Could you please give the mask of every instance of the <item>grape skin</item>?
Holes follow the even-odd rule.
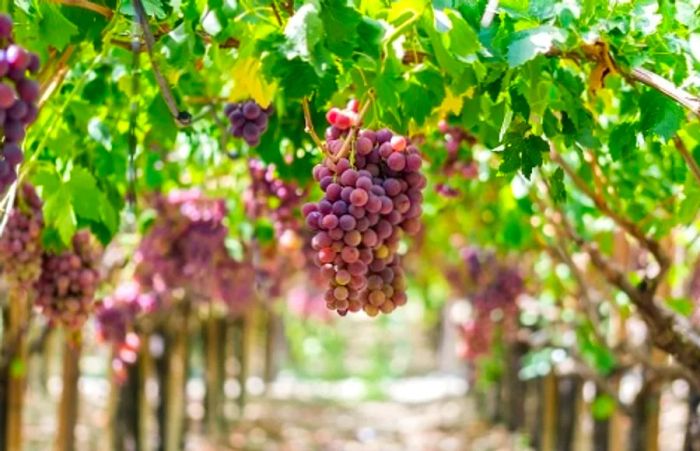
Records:
[[[231,125],[229,131],[234,137],[241,138],[251,147],[255,147],[259,145],[261,136],[267,130],[269,122],[269,116],[272,112],[272,106],[264,109],[253,100],[237,103],[229,103],[225,105],[224,112],[228,119]]]

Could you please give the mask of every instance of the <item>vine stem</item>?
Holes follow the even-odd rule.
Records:
[[[553,161],[557,162],[572,180],[577,187],[588,197],[589,197],[600,211],[609,217],[624,230],[632,236],[645,248],[653,254],[659,265],[659,272],[650,282],[655,286],[668,269],[670,264],[669,258],[662,249],[658,241],[646,235],[638,226],[622,216],[611,208],[601,194],[594,192],[582,178],[567,164],[550,141],[550,155]]]
[[[133,0],[134,9],[142,30],[149,59],[158,85],[162,96],[173,118],[178,125],[182,127],[187,126],[191,124],[191,116],[187,113],[178,109],[177,104],[167,82],[159,68],[154,55],[153,50],[155,39],[148,23],[144,7],[141,0]]]
[[[275,0],[272,0],[271,3],[271,7],[277,21],[280,26],[283,26],[283,22],[280,15],[279,11],[276,4]]]
[[[129,118],[128,141],[129,148],[128,161],[128,170],[127,174],[128,180],[128,190],[127,201],[133,213],[136,214],[136,179],[135,156],[138,143],[136,135],[137,122],[139,111],[139,95],[138,97],[140,77],[139,71],[141,43],[139,38],[134,34],[132,45],[132,65],[131,69],[132,73],[131,88],[131,92],[132,98],[130,106]]]
[[[695,176],[696,180],[700,183],[700,167],[690,153],[687,147],[681,138],[677,134],[673,138],[674,144],[677,150],[681,155],[691,169],[691,173]]]
[[[384,52],[387,56],[389,47],[396,39],[416,22],[422,17],[418,14],[414,13],[412,16],[397,27],[388,35],[386,40],[384,44]]]
[[[92,11],[103,16],[108,19],[111,19],[114,14],[112,10],[102,5],[94,3],[88,0],[52,0],[59,4],[77,7]]]

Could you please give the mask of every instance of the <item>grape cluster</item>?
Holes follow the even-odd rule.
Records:
[[[9,16],[0,14],[0,127],[2,131],[2,146],[0,164],[0,192],[4,192],[17,178],[17,167],[23,160],[21,145],[25,135],[25,128],[34,121],[38,115],[37,102],[39,95],[39,86],[37,82],[28,78],[26,73],[37,74],[40,63],[37,55],[29,52],[13,42],[12,34],[13,28],[13,21]]]
[[[120,383],[125,381],[127,376],[127,366],[134,363],[137,357],[140,344],[140,337],[132,330],[138,314],[152,312],[158,304],[153,293],[144,293],[141,286],[137,282],[129,281],[118,286],[113,294],[106,296],[104,300],[97,303],[95,316],[96,320],[96,332],[100,341],[111,343],[113,349],[112,366],[114,378]]]
[[[272,220],[276,236],[282,249],[286,251],[296,251],[302,246],[299,237],[300,225],[296,215],[299,207],[306,194],[303,190],[293,183],[282,180],[275,173],[275,165],[268,165],[257,159],[249,159],[249,169],[251,176],[251,185],[244,195],[244,201],[247,215],[252,218],[267,216]]]
[[[199,190],[173,190],[166,196],[157,195],[153,202],[157,215],[155,222],[140,243],[135,255],[136,268],[134,277],[145,292],[149,292],[164,302],[172,298],[173,293],[183,291],[192,299],[221,300],[234,310],[240,309],[251,300],[253,278],[249,263],[236,261],[229,255],[226,245],[228,229],[224,223],[227,213],[224,199],[213,199],[205,197]]]
[[[0,264],[3,269],[3,273],[10,286],[14,288],[22,289],[26,292],[28,287],[31,287],[38,278],[41,272],[42,249],[41,236],[43,225],[42,202],[31,184],[23,184],[18,192],[13,209],[8,220],[5,231],[0,238]]]
[[[228,103],[225,107],[224,111],[231,125],[229,129],[231,134],[235,137],[244,139],[249,146],[254,147],[259,144],[261,135],[267,130],[269,117],[273,113],[273,108],[270,104],[267,108],[263,108],[253,100],[237,103]]]
[[[524,292],[524,282],[517,269],[499,261],[494,254],[483,252],[473,247],[468,247],[461,250],[461,256],[464,262],[467,273],[467,277],[462,280],[467,282],[463,288],[467,291],[473,308],[471,319],[458,327],[463,340],[461,352],[463,357],[471,360],[489,351],[491,343],[494,339],[496,330],[495,325],[499,325],[502,337],[506,339],[512,338],[517,330],[518,314],[517,298]]]
[[[376,131],[365,129],[356,134],[359,120],[357,116],[357,102],[351,102],[345,110],[333,109],[326,116],[331,125],[326,132],[327,148],[336,161],[327,158],[313,169],[313,175],[325,194],[319,202],[305,204],[302,209],[308,226],[316,232],[311,242],[316,253],[314,260],[329,285],[324,297],[328,308],[342,314],[363,310],[371,317],[381,312],[389,313],[406,302],[406,280],[397,251],[403,231],[413,236],[420,231],[423,197],[421,191],[426,185],[426,178],[420,171],[422,160],[418,149],[405,138],[386,129]],[[352,139],[353,162],[341,154],[346,139]]]
[[[58,255],[43,254],[41,275],[35,285],[37,293],[37,304],[43,313],[53,322],[72,330],[80,329],[94,306],[93,301],[99,281],[98,267],[102,253],[101,247],[97,244],[88,231],[82,230],[75,234],[72,241],[72,248]]]
[[[475,137],[461,127],[451,125],[444,119],[438,123],[438,130],[445,136],[445,147],[447,151],[447,157],[443,165],[443,172],[448,178],[457,175],[466,180],[472,180],[477,178],[479,173],[478,164],[472,159],[465,161],[459,157],[459,151],[463,142],[472,147],[476,142]],[[459,191],[446,183],[440,183],[436,185],[436,192],[444,197],[455,197],[459,195]]]

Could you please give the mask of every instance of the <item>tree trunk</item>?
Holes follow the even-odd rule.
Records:
[[[277,370],[276,365],[275,347],[277,339],[278,329],[278,316],[270,306],[266,310],[266,329],[265,344],[264,367],[264,381],[267,389],[270,383],[275,379]]]
[[[80,374],[80,359],[82,344],[82,339],[79,332],[74,338],[68,335],[65,338],[63,354],[63,363],[62,374],[63,384],[58,413],[58,428],[56,441],[54,447],[55,451],[72,451],[76,449],[75,444],[75,428],[77,421],[79,400],[78,385]]]
[[[156,414],[158,427],[158,451],[165,451],[166,413],[170,407],[166,389],[168,382],[172,343],[168,333],[166,325],[161,325],[156,335],[162,342],[161,354],[154,355],[155,366],[157,374],[159,393],[159,401]]]
[[[610,448],[610,418],[602,419],[594,419],[593,426],[593,435],[592,439],[593,445],[593,451],[608,451]]]
[[[645,382],[632,407],[632,422],[629,434],[629,443],[628,449],[631,451],[658,451],[659,412],[660,394],[659,389],[656,383]]]
[[[573,450],[574,440],[577,421],[576,417],[578,396],[580,389],[580,379],[574,375],[570,375],[559,379],[558,388],[558,396],[559,400],[558,413],[557,446],[557,451],[569,451]]]

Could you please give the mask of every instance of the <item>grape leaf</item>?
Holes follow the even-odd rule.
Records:
[[[611,157],[615,160],[618,160],[626,157],[634,151],[637,145],[636,138],[637,128],[636,124],[625,122],[612,127],[613,128],[610,134],[608,145]]]
[[[525,63],[540,54],[545,53],[551,49],[554,42],[563,42],[566,38],[566,32],[554,26],[546,25],[535,28],[515,33],[515,36],[508,47],[507,56],[507,60],[510,67],[516,67]]]
[[[665,139],[669,139],[673,136],[680,126],[685,117],[682,107],[656,90],[648,90],[641,96],[639,101],[640,117],[640,129],[646,136],[655,135],[659,136]]]
[[[506,135],[505,149],[503,152],[504,159],[499,168],[500,171],[506,173],[515,171],[521,169],[524,176],[529,179],[533,169],[541,165],[543,161],[542,157],[542,153],[548,151],[548,143],[538,136],[533,135],[523,138],[521,134],[511,132]]]
[[[476,53],[480,49],[480,45],[478,37],[476,33],[462,17],[453,10],[447,9],[444,11],[451,23],[451,27],[447,34],[449,38],[449,43],[448,48],[456,55],[458,59],[465,60]]]
[[[72,198],[70,188],[65,184],[61,184],[59,188],[53,191],[44,193],[44,203],[43,212],[47,226],[54,228],[57,230],[62,243],[68,246],[77,226],[77,221],[73,206],[68,200]]]
[[[566,201],[566,190],[564,182],[564,173],[562,168],[557,168],[551,178],[550,177],[551,195],[555,203],[560,203]]]
[[[358,36],[358,26],[362,18],[361,14],[347,6],[347,2],[343,0],[323,0],[321,3],[321,10],[319,16],[323,24],[323,29],[325,36],[327,48],[332,52],[341,57],[348,58],[357,46]]]

